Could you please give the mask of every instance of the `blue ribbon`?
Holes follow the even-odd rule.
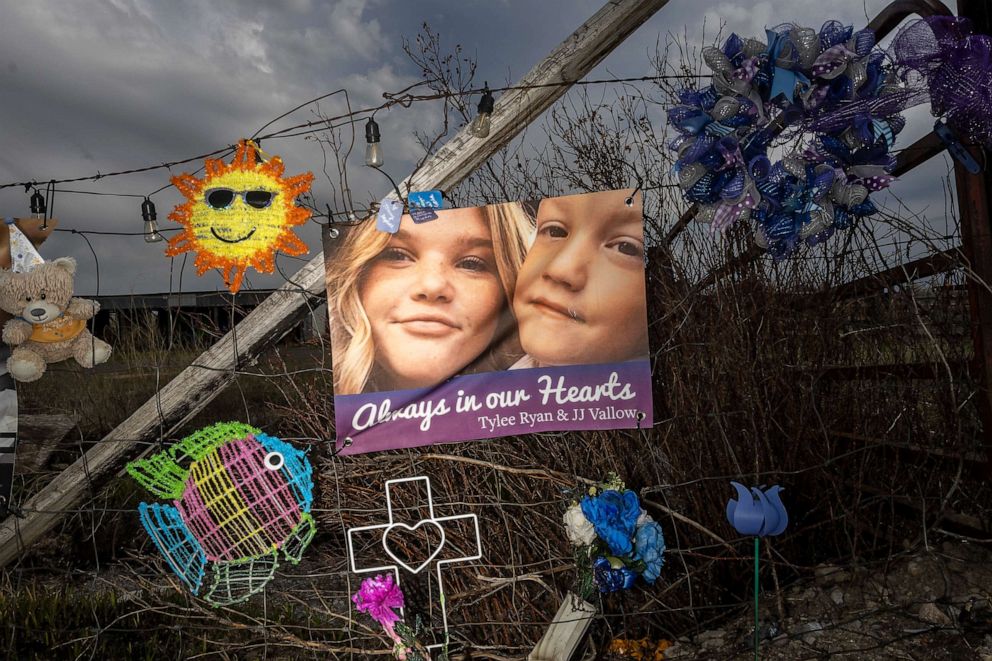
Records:
[[[697,114],[687,117],[676,123],[677,128],[691,135],[697,135],[703,131],[708,125],[714,121],[708,114],[701,111]]]
[[[874,134],[882,136],[885,140],[889,149],[893,147],[895,141],[895,137],[893,129],[887,121],[876,120],[872,120],[872,125],[874,130]]]
[[[792,70],[777,66],[776,62],[785,48],[790,45],[788,34],[782,34],[766,29],[766,36],[768,40],[768,48],[767,52],[772,69],[772,80],[769,98],[773,100],[784,95],[790,103],[794,100],[798,86],[802,93],[810,88],[810,80],[804,75]]]
[[[722,137],[733,133],[735,129],[715,121],[713,121],[706,125],[705,128],[706,133],[717,136]]]

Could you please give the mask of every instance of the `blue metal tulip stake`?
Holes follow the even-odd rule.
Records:
[[[760,538],[766,536],[776,536],[782,533],[788,525],[788,516],[779,494],[781,487],[774,485],[763,491],[758,487],[753,487],[749,490],[737,482],[730,483],[738,492],[738,500],[730,499],[727,504],[727,519],[740,535],[754,535],[754,659],[759,659],[759,576]]]

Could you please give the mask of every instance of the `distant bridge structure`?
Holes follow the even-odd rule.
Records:
[[[131,334],[139,335],[152,330],[170,346],[175,343],[188,344],[202,343],[209,344],[223,336],[275,291],[271,289],[241,290],[236,297],[226,292],[214,291],[112,295],[92,297],[100,303],[100,310],[94,321],[94,331],[97,336],[109,341]],[[304,318],[300,324],[283,338],[283,342],[304,342],[326,332],[326,311],[322,309]]]

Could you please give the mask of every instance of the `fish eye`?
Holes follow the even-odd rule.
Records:
[[[282,454],[278,452],[270,452],[265,456],[264,461],[265,467],[270,470],[279,470],[284,464],[284,458]]]

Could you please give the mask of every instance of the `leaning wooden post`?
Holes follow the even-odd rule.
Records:
[[[976,402],[988,457],[985,470],[986,477],[992,477],[992,295],[989,291],[989,285],[992,281],[992,190],[992,174],[987,169],[979,174],[969,174],[960,164],[955,164],[955,176],[961,222],[962,244],[970,266],[970,273],[967,281],[974,353],[972,372],[980,388]],[[972,19],[976,33],[987,34],[992,28],[992,11],[987,2],[976,0],[958,0],[959,15]],[[972,154],[981,161],[980,147],[969,147]]]
[[[586,633],[597,613],[597,608],[573,593],[568,592],[549,628],[528,657],[528,661],[569,661],[574,656]]]
[[[311,304],[324,293],[323,255],[318,254],[241,322],[97,444],[23,505],[24,519],[7,518],[0,527],[0,566],[5,566],[46,533],[71,509],[77,507],[96,487],[142,450],[142,441],[166,437],[202,410],[232,379],[234,371],[244,367],[294,327],[312,309]],[[474,138],[465,129],[445,144],[403,187],[408,190],[451,189],[514,137],[566,92],[570,84],[582,78],[640,25],[665,5],[668,0],[613,0],[604,5],[514,86],[522,88],[507,91],[496,104],[489,138]]]

